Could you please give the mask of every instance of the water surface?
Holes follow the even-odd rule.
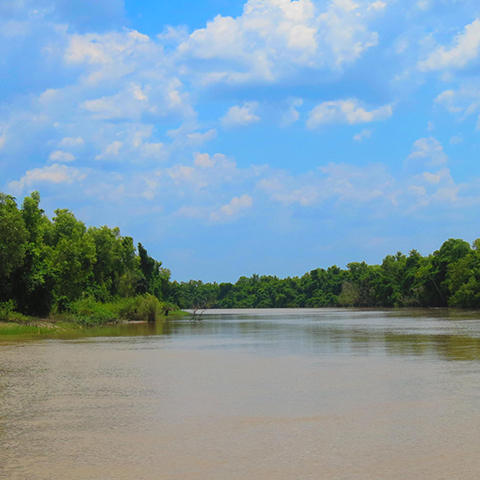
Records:
[[[89,336],[68,336],[46,339],[0,340],[0,478],[30,480],[60,478],[67,480],[181,479],[216,480],[259,479],[404,480],[480,478],[480,319],[479,315],[441,310],[422,311],[369,311],[330,309],[308,310],[238,310],[206,312],[201,323],[191,323],[188,317],[157,325],[140,324],[115,326],[89,332]]]

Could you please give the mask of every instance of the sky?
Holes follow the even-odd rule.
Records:
[[[470,242],[480,236],[480,2],[472,0],[247,0],[177,0],[173,2],[141,0],[0,0],[0,190],[19,200],[38,189],[44,210],[52,217],[56,208],[67,208],[88,225],[118,227],[141,244],[179,280],[232,281],[244,275],[298,276],[315,268],[361,261],[379,264],[386,255],[415,249],[428,255],[449,238],[461,238]]]

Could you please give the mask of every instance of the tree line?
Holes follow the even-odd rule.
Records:
[[[281,279],[275,276],[262,276],[240,277],[236,283],[204,283],[199,280],[180,282],[170,280],[171,273],[158,261],[151,257],[141,243],[135,245],[131,237],[121,235],[118,228],[87,226],[66,209],[58,209],[51,220],[40,207],[40,194],[33,191],[19,207],[14,197],[0,193],[0,309],[6,305],[25,315],[46,316],[52,313],[92,311],[95,302],[97,316],[108,319],[120,312],[134,317],[143,308],[150,308],[154,299],[172,308],[174,304],[182,308],[263,308],[352,306],[357,307],[441,307],[480,308],[480,238],[471,244],[459,239],[449,239],[434,253],[424,257],[414,249],[407,256],[399,252],[385,257],[380,265],[369,265],[364,262],[349,263],[344,270],[334,265],[326,269],[318,268],[297,277]],[[118,303],[106,314],[98,305],[111,305],[113,301]]]
[[[235,283],[205,283],[193,280],[179,284],[173,281],[172,290],[176,302],[183,308],[200,308],[204,306],[223,308],[269,308],[302,307],[441,307],[480,308],[480,238],[471,244],[459,239],[449,239],[433,254],[424,257],[414,249],[407,256],[399,252],[385,257],[380,265],[369,265],[364,262],[351,262],[344,270],[334,265],[326,269],[317,268],[299,277],[281,279],[275,276],[260,276],[242,277]]]
[[[155,300],[169,300],[170,271],[162,267],[162,263],[149,256],[147,251],[140,243],[136,247],[131,237],[121,236],[119,228],[97,227],[88,227],[76,218],[72,212],[66,209],[57,209],[53,218],[49,219],[40,205],[40,194],[34,191],[30,196],[25,197],[20,208],[14,197],[0,193],[0,304],[23,314],[34,316],[48,316],[51,312],[60,313],[68,312],[74,309],[92,310],[92,302],[79,305],[74,302],[87,299],[104,304],[121,299],[143,296],[149,300],[152,308],[157,309],[158,305]],[[130,304],[131,309],[139,307],[139,302]]]

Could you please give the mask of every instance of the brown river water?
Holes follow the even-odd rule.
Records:
[[[191,323],[187,317],[156,325],[141,324],[106,327],[81,336],[0,339],[0,478],[16,480],[176,480],[306,480],[471,480],[480,478],[480,315],[445,311],[372,311],[329,309],[299,310],[238,310],[206,312],[201,323]]]

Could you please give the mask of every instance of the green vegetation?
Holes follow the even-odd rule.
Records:
[[[118,321],[153,321],[178,309],[175,305],[200,311],[206,308],[262,308],[350,306],[361,307],[442,307],[480,308],[480,238],[471,245],[463,240],[449,239],[434,253],[424,257],[414,249],[408,254],[388,255],[380,265],[352,262],[344,270],[336,266],[313,270],[300,277],[282,279],[272,276],[241,277],[236,283],[170,282],[170,271],[150,256],[142,245],[135,246],[132,238],[121,236],[118,228],[87,227],[68,210],[56,209],[54,219],[49,219],[41,208],[39,192],[32,192],[19,208],[13,197],[0,193],[0,321],[27,325],[31,317],[48,317],[88,327]]]
[[[471,245],[462,240],[449,239],[434,254],[423,257],[414,249],[407,256],[399,252],[395,255],[388,255],[380,265],[368,265],[364,262],[355,262],[348,264],[346,270],[333,265],[327,269],[315,269],[299,277],[280,279],[274,276],[262,276],[242,277],[235,283],[203,283],[199,280],[180,283],[173,282],[171,289],[174,295],[174,301],[183,308],[200,308],[204,306],[223,308],[273,308],[296,307],[441,307],[480,308],[480,238]]]
[[[60,333],[65,333],[75,331],[81,328],[74,324],[66,322],[53,323],[49,322],[31,321],[27,324],[19,323],[0,323],[0,338],[4,336],[23,336],[52,335]]]
[[[20,323],[24,327],[39,328],[28,324],[32,317],[49,317],[86,326],[100,325],[120,320],[138,320],[153,321],[178,308],[169,301],[170,271],[148,255],[147,251],[140,243],[136,249],[132,238],[121,236],[118,228],[99,227],[87,227],[68,210],[57,210],[51,221],[40,207],[40,195],[34,192],[25,198],[20,208],[13,197],[0,193],[0,321]]]

